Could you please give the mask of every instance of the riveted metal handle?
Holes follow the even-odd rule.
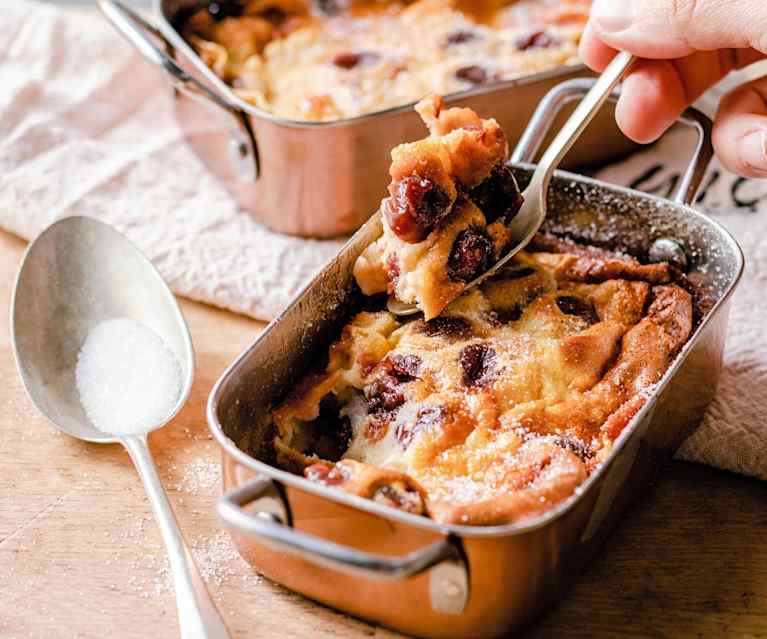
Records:
[[[434,610],[447,614],[457,614],[463,611],[468,600],[469,590],[468,571],[457,541],[449,537],[401,557],[391,557],[372,554],[326,540],[293,528],[289,507],[279,486],[267,478],[259,478],[223,496],[218,503],[218,515],[229,528],[239,533],[255,537],[263,544],[276,550],[293,554],[320,566],[375,579],[402,580],[430,571],[430,594]],[[245,505],[250,505],[250,511],[244,510]]]
[[[227,122],[230,128],[230,158],[233,170],[239,179],[244,181],[258,179],[260,172],[259,157],[254,137],[245,116],[237,106],[230,103],[226,98],[207,86],[182,68],[166,51],[170,46],[160,29],[117,0],[98,0],[98,5],[102,12],[123,37],[127,39],[147,61],[163,70],[174,88],[195,100],[226,115]]]
[[[564,82],[556,86],[546,95],[537,108],[511,157],[513,163],[531,163],[534,159],[560,111],[568,104],[583,97],[594,86],[595,80],[587,78],[579,78]],[[703,181],[709,164],[713,156],[713,148],[711,140],[712,123],[708,117],[695,108],[688,108],[677,121],[693,129],[698,133],[698,138],[689,163],[682,176],[673,201],[687,206],[693,203]],[[611,101],[616,102],[620,94],[618,89],[611,96]]]

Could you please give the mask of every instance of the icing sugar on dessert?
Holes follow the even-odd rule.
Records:
[[[115,318],[98,323],[88,334],[78,354],[75,375],[80,400],[90,421],[100,431],[118,436],[145,433],[164,421],[172,411],[181,393],[182,375],[178,360],[158,334],[144,324],[128,318]]]

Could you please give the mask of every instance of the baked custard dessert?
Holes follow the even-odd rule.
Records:
[[[383,236],[363,253],[355,265],[354,275],[363,293],[369,295],[385,292],[393,294],[402,302],[416,304],[427,320],[434,318],[465,289],[466,285],[483,273],[502,256],[511,239],[508,225],[520,209],[522,198],[515,179],[507,165],[508,145],[502,130],[494,119],[482,120],[471,109],[461,108],[444,109],[441,97],[431,97],[415,106],[430,131],[430,136],[420,141],[400,145],[392,151],[390,195],[381,204]]]
[[[182,34],[202,58],[245,101],[280,116],[300,121],[327,121],[343,119],[405,105],[433,93],[448,94],[576,62],[578,42],[587,20],[591,0],[419,0],[415,1],[287,0],[223,0],[210,3],[187,15],[181,26]]]
[[[289,397],[272,411],[274,434],[269,450],[277,465],[314,481],[443,523],[479,525],[509,524],[542,514],[574,494],[580,484],[610,455],[613,445],[690,336],[693,328],[693,301],[684,281],[668,263],[640,263],[637,259],[541,233],[510,264],[482,284],[453,299],[435,318],[399,318],[382,309],[356,313],[329,349],[327,366],[303,379]],[[396,180],[415,180],[418,192],[433,193],[419,183],[427,179],[440,186],[440,197],[414,199],[411,213],[414,219],[430,218],[438,200],[441,213],[426,237],[427,249],[414,260],[402,259],[402,251],[417,246],[392,233],[392,221],[385,222],[381,243],[393,247],[373,252],[398,255],[398,280],[420,271],[431,258],[442,267],[461,234],[474,229],[489,241],[497,235],[481,203],[494,202],[493,210],[512,211],[519,205],[519,193],[495,176],[508,170],[496,160],[505,157],[505,143],[495,124],[463,109],[441,110],[438,98],[420,105],[433,137],[394,150],[392,199],[401,191]],[[363,291],[368,287],[367,251],[356,271]],[[384,220],[391,218],[389,199],[382,206]],[[426,233],[415,223],[412,240]],[[481,187],[483,198],[470,195]],[[392,283],[384,280],[373,292]]]

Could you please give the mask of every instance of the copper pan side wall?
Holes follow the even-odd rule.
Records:
[[[350,233],[363,224],[378,207],[389,183],[390,150],[397,144],[426,137],[426,129],[414,110],[397,111],[339,123],[313,125],[287,124],[254,115],[246,116],[253,133],[260,160],[261,174],[257,180],[242,180],[232,171],[229,156],[229,131],[224,118],[199,102],[176,92],[176,116],[188,142],[207,167],[236,199],[240,206],[274,231],[312,237],[331,237]],[[542,97],[558,82],[584,74],[583,70],[565,70],[550,78],[533,81],[522,81],[518,85],[455,99],[451,103],[472,107],[483,117],[495,117],[501,124],[513,148]],[[591,165],[624,155],[634,147],[616,128],[613,106],[607,106],[595,120],[565,161],[564,167]],[[572,109],[565,109],[558,122],[562,122]],[[187,65],[187,70],[198,75],[194,69]]]
[[[343,573],[319,566],[292,555],[274,551],[252,539],[234,534],[233,539],[240,553],[258,572],[287,587],[324,604],[372,621],[413,634],[424,636],[447,636],[447,629],[428,613],[431,609],[428,587],[428,574],[402,581],[375,580]],[[401,524],[342,505],[327,501],[316,496],[288,487],[287,492],[295,528],[333,541],[380,554],[394,556],[414,551],[440,538],[437,534]],[[230,459],[225,459],[224,485],[226,491],[239,485],[234,477],[242,478],[250,472]]]

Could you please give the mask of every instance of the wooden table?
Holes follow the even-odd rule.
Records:
[[[7,311],[0,318],[0,638],[63,638],[156,639],[177,637],[176,612],[158,533],[151,518],[149,506],[126,453],[120,447],[85,444],[59,434],[35,412],[23,392],[11,352]],[[641,504],[629,513],[601,556],[574,587],[568,599],[524,635],[528,637],[767,637],[767,485],[698,466],[676,463]],[[393,637],[398,635],[323,608],[254,575],[233,551],[212,514],[218,485],[218,453],[206,430],[204,410],[209,389],[227,364],[256,336],[262,324],[198,304],[183,302],[197,351],[198,373],[190,401],[176,420],[150,440],[185,535],[193,546],[234,637]],[[0,298],[8,301],[24,243],[0,232]]]

